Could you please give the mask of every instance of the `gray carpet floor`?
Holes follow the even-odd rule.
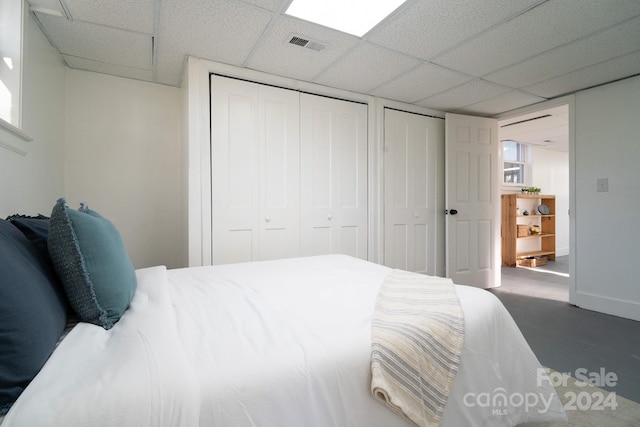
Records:
[[[605,390],[614,391],[618,394],[636,402],[640,402],[640,322],[630,320],[582,309],[568,304],[568,264],[567,257],[560,257],[554,262],[550,262],[545,266],[531,269],[503,267],[502,286],[492,291],[503,303],[514,319],[541,363],[559,372],[567,372],[574,377],[580,368],[588,375],[602,371],[614,373],[618,378],[616,386],[602,386]]]

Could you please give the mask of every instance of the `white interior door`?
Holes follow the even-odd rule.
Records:
[[[342,253],[367,260],[367,105],[307,94],[300,94],[301,134],[301,255],[316,255],[334,253]]]
[[[440,247],[442,229],[438,230],[437,218],[439,205],[437,199],[439,195],[437,174],[439,161],[438,154],[442,152],[440,146],[444,138],[444,122],[440,119],[385,108],[384,127],[384,248],[384,260],[386,266],[432,275],[443,274],[438,267],[438,260],[442,257]]]
[[[296,92],[218,76],[211,76],[211,104],[212,208],[213,235],[212,244],[212,264],[220,264],[299,256],[299,94]]]
[[[446,219],[446,238],[447,244],[446,255],[447,276],[453,279],[454,283],[471,285],[484,288],[496,287],[500,285],[500,196],[499,188],[500,168],[500,150],[497,133],[497,120],[452,114],[447,113],[446,118],[445,144],[446,148],[446,208],[448,212]]]

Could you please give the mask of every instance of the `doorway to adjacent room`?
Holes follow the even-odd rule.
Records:
[[[553,237],[544,238],[555,238],[555,256],[539,257],[532,267],[520,265],[515,268],[502,265],[502,291],[562,301],[569,301],[570,276],[569,271],[570,230],[569,215],[570,186],[569,169],[569,104],[562,104],[498,121],[499,138],[503,145],[503,169],[501,194],[521,193],[523,188],[533,187],[540,190],[541,194],[555,196],[555,228]],[[518,253],[524,253],[536,249],[527,247],[539,244],[536,239],[517,237],[516,242]],[[533,222],[519,211],[517,215],[517,224],[529,226]]]

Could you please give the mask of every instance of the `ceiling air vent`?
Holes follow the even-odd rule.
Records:
[[[288,43],[299,46],[305,48],[317,51],[322,51],[326,47],[323,43],[299,36],[295,35],[291,35]]]

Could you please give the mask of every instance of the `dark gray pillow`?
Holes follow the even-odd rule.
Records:
[[[136,274],[125,249],[122,239],[115,226],[109,221],[83,204],[78,211],[67,208],[65,199],[59,199],[53,209],[50,217],[48,243],[49,254],[55,269],[62,282],[68,301],[81,320],[110,329],[120,318],[128,307],[137,287]]]
[[[13,403],[40,370],[52,352],[65,327],[67,315],[67,306],[54,273],[31,242],[10,222],[0,219],[0,415],[5,414]]]
[[[36,247],[43,256],[47,259],[49,259],[47,244],[49,222],[49,218],[40,214],[34,217],[30,216],[16,214],[9,217],[6,219],[20,230]]]

